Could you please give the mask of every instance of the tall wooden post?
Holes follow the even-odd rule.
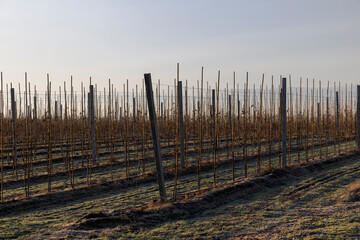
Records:
[[[162,133],[160,137],[162,137],[163,132],[164,118],[164,113],[163,115],[164,111],[163,102],[161,102],[160,105],[160,111],[161,117],[160,115],[161,121],[160,132]]]
[[[15,96],[15,92],[14,88],[12,88],[10,89],[11,97],[11,109],[13,121],[13,166],[16,173],[16,179],[17,177],[17,151],[16,147],[17,143],[16,124],[16,105]]]
[[[240,100],[238,100],[237,103],[237,116],[238,120],[239,132],[240,134],[240,128],[241,124],[240,120],[241,108],[240,103],[241,105]],[[239,99],[239,96],[238,97]]]
[[[92,158],[93,164],[96,164],[96,141],[95,137],[96,133],[95,124],[95,119],[94,102],[94,89],[93,85],[90,85],[90,119],[91,133],[92,151]]]
[[[37,135],[38,137],[37,130],[37,97],[36,88],[35,86],[34,93],[34,98],[33,96],[34,102],[33,116],[34,126],[34,141],[33,160],[31,161],[35,161],[36,155],[37,142],[38,140]]]
[[[166,201],[166,193],[164,177],[160,150],[160,144],[159,140],[157,123],[156,118],[155,107],[152,86],[151,75],[152,74],[148,73],[144,75],[146,87],[146,93],[148,102],[149,114],[151,126],[153,142],[153,146],[155,155],[156,166],[157,172],[157,177],[159,186],[160,198],[162,201]]]
[[[183,108],[182,89],[182,81],[179,81],[178,84],[178,104],[179,122],[179,136],[180,140],[181,164],[181,168],[184,169],[185,169],[185,160],[184,141],[184,127],[183,112]]]
[[[215,109],[216,105],[215,100],[215,89],[212,89],[212,112],[213,128],[213,148],[215,153],[216,145],[216,114]]]
[[[286,167],[287,142],[287,132],[286,105],[286,78],[282,78],[281,100],[281,124],[282,144],[282,167]]]
[[[228,96],[228,116],[229,124],[230,134],[232,130],[232,121],[231,117],[232,115],[231,108],[232,108],[231,97],[233,96],[229,95]]]
[[[58,103],[56,99],[55,102],[55,106],[54,104],[55,110],[55,121],[57,121],[58,117]]]
[[[48,116],[48,192],[51,192],[52,174],[52,126],[51,122],[52,118],[51,113],[51,83],[49,79],[49,74],[47,74],[48,93]]]
[[[121,127],[122,123],[122,107],[120,107],[119,112],[119,139],[121,139],[122,129]]]
[[[3,171],[4,161],[3,147],[4,143],[4,137],[3,135],[4,131],[3,127],[4,113],[4,107],[3,88],[3,75],[1,71],[0,75],[1,81],[1,86],[0,101],[1,99],[0,107],[1,111],[0,116],[0,128],[1,136],[0,134],[1,140],[1,157],[0,155],[1,161],[1,178],[0,197],[2,203],[4,199],[3,194],[3,189],[4,175]]]
[[[356,112],[357,118],[357,146],[360,151],[360,85],[357,85],[357,114]]]
[[[216,182],[216,161],[217,141],[216,124],[216,118],[217,114],[216,110],[215,93],[215,89],[212,89],[212,111],[213,129],[213,179],[215,184]]]
[[[88,113],[87,111],[88,115],[87,113],[88,117],[88,125],[90,128],[91,124],[91,103],[90,96],[90,92],[87,93],[88,99]]]
[[[232,157],[232,180],[235,181],[235,164],[234,153],[233,138],[233,134],[232,117],[232,110],[231,112],[232,106],[231,102],[232,96],[230,95],[228,95],[228,111],[229,129],[231,143]]]
[[[340,155],[340,139],[339,122],[339,95],[337,90],[336,92],[336,100],[335,98],[336,104],[336,122],[337,138],[338,152]]]
[[[133,97],[133,133],[135,136],[136,126],[136,106],[135,97]]]

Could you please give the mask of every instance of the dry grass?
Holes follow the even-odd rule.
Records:
[[[153,239],[205,239],[209,238],[222,239],[346,239],[356,239],[359,234],[359,215],[360,207],[359,202],[337,202],[336,199],[340,196],[357,190],[360,164],[359,160],[341,158],[334,162],[325,160],[320,163],[313,163],[303,166],[273,171],[260,177],[250,178],[241,183],[208,192],[191,200],[162,204],[155,202],[143,207],[134,208],[123,211],[113,211],[108,213],[98,212],[88,215],[63,229],[50,236],[62,237],[66,235],[75,238],[87,238],[94,236],[106,239],[118,238]]]
[[[355,202],[360,201],[360,180],[357,180],[357,181],[349,185],[346,190],[344,195],[342,195],[341,200],[345,202]]]

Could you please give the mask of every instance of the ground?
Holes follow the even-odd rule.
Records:
[[[2,238],[13,237],[39,239],[80,238],[119,239],[127,239],[131,238],[140,239],[360,239],[360,205],[359,198],[360,158],[357,153],[307,164],[282,170],[275,170],[265,173],[260,176],[240,180],[233,184],[222,185],[205,194],[201,194],[193,198],[164,204],[154,203],[134,208],[123,207],[118,203],[108,206],[109,199],[103,199],[103,207],[94,199],[94,207],[88,199],[86,211],[81,203],[40,209],[9,215],[0,219],[1,229],[8,232],[0,232]],[[58,216],[64,220],[60,223],[53,219],[54,212],[58,212]],[[11,224],[23,224],[24,228],[22,233],[17,226]],[[47,214],[50,222],[45,223]],[[17,235],[10,231],[13,227]],[[38,229],[33,231],[30,227]]]

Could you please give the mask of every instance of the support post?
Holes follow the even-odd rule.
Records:
[[[91,127],[91,132],[92,150],[92,158],[93,164],[96,164],[96,141],[95,137],[96,133],[95,124],[94,104],[94,90],[93,85],[90,85],[90,115],[91,121],[90,119]]]
[[[213,180],[214,184],[216,184],[216,180],[217,156],[217,134],[216,129],[217,125],[216,124],[217,114],[215,96],[215,89],[212,89],[212,112],[213,130]]]
[[[179,81],[178,84],[178,99],[179,125],[179,133],[180,143],[181,169],[185,169],[185,161],[184,142],[184,127],[183,112],[183,108],[182,89],[182,81]]]
[[[57,121],[58,117],[58,103],[55,99],[55,105],[54,103],[55,111],[55,121]]]
[[[88,112],[87,116],[88,114],[88,126],[91,127],[91,103],[90,96],[90,92],[87,93],[88,99],[88,109],[87,114]]]
[[[241,125],[240,120],[240,100],[238,100],[237,111],[238,125],[240,126]]]
[[[10,89],[11,97],[11,109],[13,121],[13,166],[15,170],[17,177],[17,151],[16,147],[17,143],[16,124],[16,105],[15,96],[15,92],[14,88],[12,88]]]
[[[61,128],[60,133],[60,139],[61,143],[63,141],[62,139],[63,133],[62,135],[63,127],[63,121],[62,110],[62,106],[61,102],[59,106],[60,116],[60,130]]]
[[[282,80],[281,99],[281,123],[282,143],[282,167],[286,167],[287,155],[287,128],[286,109],[286,78],[283,78]]]
[[[48,101],[47,100],[48,108],[48,151],[48,192],[51,192],[52,186],[51,187],[52,179],[52,137],[53,139],[52,132],[52,126],[51,122],[52,118],[51,111],[51,83],[49,79],[49,74],[47,74],[47,81],[48,89],[47,93]]]
[[[166,201],[166,193],[164,177],[160,150],[160,144],[159,140],[157,123],[156,118],[155,108],[153,94],[151,76],[150,72],[146,74],[144,74],[145,83],[146,87],[146,92],[148,103],[149,114],[151,126],[153,142],[153,146],[155,155],[156,166],[157,172],[157,177],[159,186],[160,198],[162,201]]]
[[[228,95],[228,114],[229,120],[228,118],[229,122],[229,126],[231,134],[232,136],[232,120],[231,115],[232,117],[231,107],[232,109],[231,100],[231,95]]]
[[[161,117],[160,115],[161,121],[160,132],[162,133],[161,136],[162,138],[163,136],[162,137],[163,131],[163,125],[164,121],[163,110],[163,102],[161,102],[160,105],[160,111]]]
[[[336,102],[336,124],[337,136],[338,152],[340,155],[340,139],[339,122],[339,94],[337,90],[336,92],[336,100],[335,98]]]
[[[136,106],[135,97],[133,97],[133,132],[135,136],[136,128]]]
[[[122,120],[122,107],[120,107],[119,112],[119,139],[121,139],[122,129],[121,130]]]
[[[33,111],[34,111],[33,115],[34,125],[34,140],[35,138],[34,144],[35,142],[34,147],[34,156],[37,156],[35,155],[36,149],[36,144],[38,139],[37,138],[37,101],[36,92],[33,94],[35,95],[34,98],[34,107]],[[62,130],[62,125],[61,128]]]
[[[357,114],[356,112],[357,116],[357,145],[359,151],[360,149],[360,85],[357,85]]]
[[[212,89],[212,112],[213,128],[213,149],[215,155],[216,147],[216,120],[215,103],[215,89]]]

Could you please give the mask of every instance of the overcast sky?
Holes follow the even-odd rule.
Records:
[[[188,79],[191,86],[200,78],[201,66],[205,69],[205,80],[213,84],[217,77],[217,71],[221,70],[221,84],[232,80],[232,72],[236,70],[238,83],[243,84],[246,71],[249,71],[251,83],[259,83],[263,72],[267,83],[272,75],[277,76],[291,74],[295,86],[299,77],[328,81],[339,81],[360,84],[360,0],[354,0],[224,0],[220,1],[204,0],[132,0],[126,1],[56,0],[0,0],[0,69],[3,73],[5,82],[23,82],[24,72],[28,72],[30,82],[44,89],[48,72],[55,87],[74,75],[74,86],[79,87],[81,81],[88,83],[89,75],[101,87],[106,86],[106,81],[110,78],[116,87],[120,89],[127,78],[132,85],[141,84],[144,72],[151,72],[154,80],[160,79],[165,84],[172,84],[176,74],[176,63],[180,62],[181,80]]]

